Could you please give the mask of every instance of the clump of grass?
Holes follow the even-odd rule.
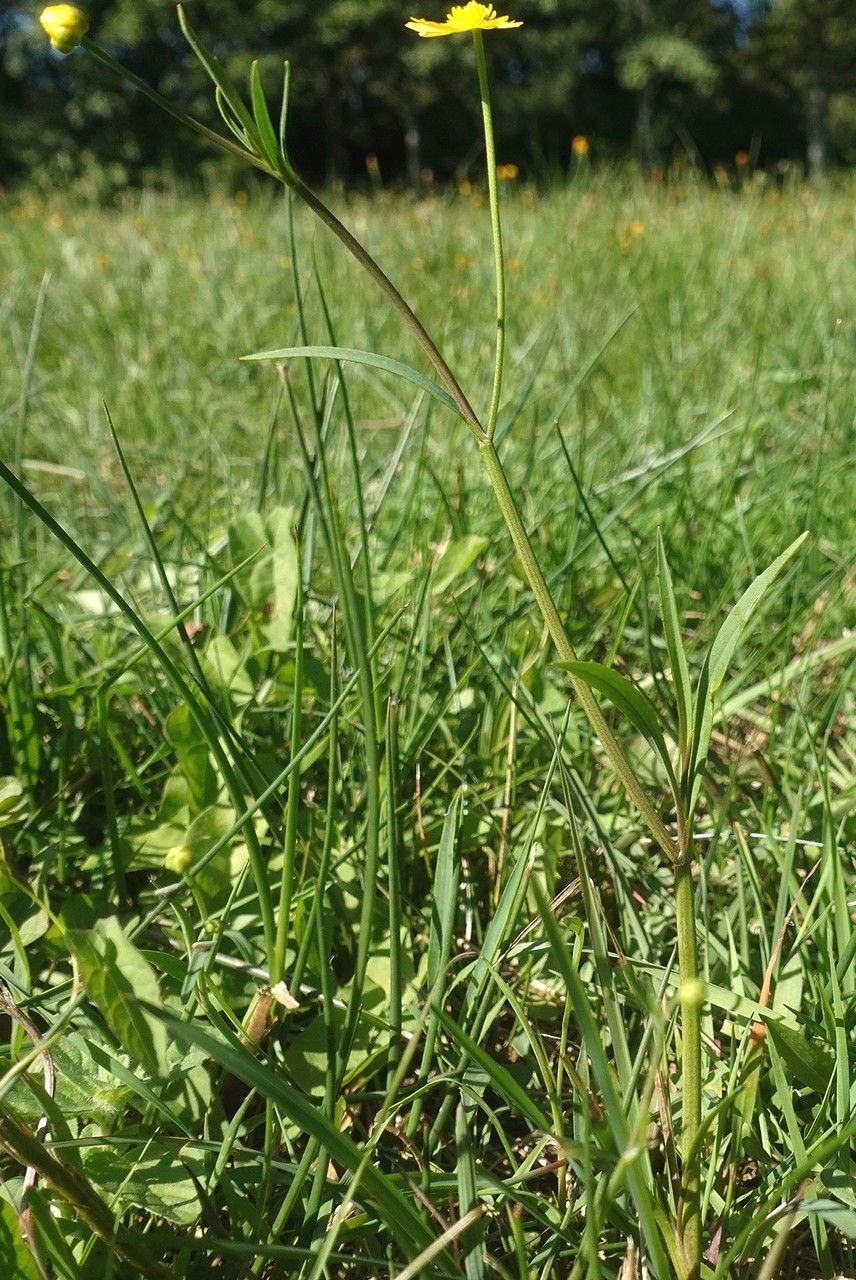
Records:
[[[504,256],[495,253],[499,342],[487,365],[466,324],[438,351],[409,311],[407,325],[439,377],[339,341],[344,325],[324,259],[306,259],[292,205],[280,213],[277,253],[291,277],[293,344],[274,353],[277,374],[254,462],[237,488],[225,458],[171,464],[165,493],[141,473],[120,400],[105,510],[50,513],[63,473],[28,466],[35,374],[50,315],[41,298],[26,346],[13,467],[4,465],[19,550],[4,568],[0,639],[5,673],[4,916],[11,939],[0,960],[10,1035],[0,1123],[11,1175],[2,1226],[20,1274],[82,1275],[196,1273],[205,1262],[233,1275],[687,1276],[830,1275],[852,1266],[850,1018],[854,977],[844,845],[852,802],[852,637],[842,630],[850,565],[838,526],[816,495],[839,447],[847,400],[830,325],[809,361],[778,353],[773,372],[808,370],[820,428],[805,461],[817,483],[803,502],[765,460],[764,342],[722,395],[714,336],[742,319],[733,300],[691,299],[684,266],[632,316],[644,234],[619,229],[614,190],[610,320],[553,332],[530,322],[503,398]],[[308,200],[391,296],[368,252],[293,174],[254,80],[248,110],[201,47],[241,146]],[[631,414],[648,427],[648,456],[627,457],[628,421],[614,440],[599,425]],[[810,554],[773,556],[805,523],[826,539]],[[473,382],[489,408],[483,424],[449,368],[475,366]],[[559,384],[554,410],[573,419],[555,426],[542,401],[541,382]],[[512,206],[512,240],[531,227],[544,215]],[[522,269],[511,293],[556,287]],[[222,317],[216,339],[233,351],[235,308]],[[751,234],[745,215],[764,204],[737,207],[733,243]],[[738,275],[748,255],[730,247],[716,261]],[[550,207],[557,224],[580,213],[559,193]],[[389,338],[362,307],[344,320]],[[751,652],[743,639],[756,611],[766,624]],[[259,394],[246,367],[231,396]],[[569,675],[591,723],[566,698]],[[532,623],[533,596],[553,647]],[[265,310],[241,321],[262,332]],[[500,205],[489,182],[495,235]]]

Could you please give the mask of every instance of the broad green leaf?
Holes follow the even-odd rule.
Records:
[[[856,1211],[856,1186],[848,1170],[844,1170],[836,1168],[826,1168],[820,1175],[819,1180],[820,1184],[839,1200]]]
[[[488,545],[490,539],[481,535],[467,535],[451,542],[440,558],[434,571],[432,586],[433,594],[443,594],[454,581],[465,573],[484,551]]]
[[[186,703],[175,707],[168,715],[164,727],[165,736],[174,750],[183,776],[187,783],[193,809],[198,810],[212,804],[216,797],[218,787],[216,774],[210,762],[208,744],[190,707]]]
[[[324,1095],[327,1079],[330,1034],[322,1016],[318,1015],[292,1039],[283,1054],[283,1060],[293,1079],[299,1081],[301,1090],[320,1102]],[[363,1070],[379,1051],[386,1051],[387,1039],[377,1024],[364,1017],[359,1021],[352,1040],[350,1051],[344,1074],[346,1079]],[[337,1042],[341,1040],[346,1018],[346,1010],[334,1007],[331,1014],[332,1032]],[[380,1012],[385,1002],[377,999],[378,989],[372,989],[373,984],[368,984],[367,996]]]
[[[293,617],[299,563],[294,534],[294,511],[289,507],[277,507],[270,511],[264,520],[257,512],[242,512],[231,521],[228,530],[229,553],[233,565],[245,565],[234,576],[234,586],[246,606],[263,619],[262,630],[272,649],[277,652],[287,651],[292,639]]]
[[[26,803],[23,786],[16,777],[0,777],[0,828],[21,820],[24,815],[25,803]]]
[[[168,1042],[165,1027],[142,1007],[141,1000],[156,1006],[162,1002],[155,972],[125,934],[116,916],[99,917],[86,899],[75,895],[65,903],[61,912],[67,946],[77,961],[84,986],[122,1047],[152,1075],[162,1077],[168,1073],[167,1052]]]
[[[230,559],[234,567],[232,584],[245,604],[252,610],[262,610],[269,599],[269,576],[264,573],[260,576],[254,572],[260,560],[266,562],[269,543],[262,516],[256,512],[239,512],[230,522],[227,533]]]
[[[418,371],[398,361],[370,352],[349,348],[330,346],[304,346],[284,348],[242,356],[243,361],[280,361],[295,358],[337,360],[365,365],[401,377],[436,399],[460,417],[460,412],[452,398],[442,387]]]
[[[661,533],[657,530],[658,576],[660,604],[678,715],[680,760],[682,768],[687,765],[689,749],[692,738],[692,692],[688,666],[671,576]]]
[[[752,582],[731,611],[716,636],[704,666],[697,691],[694,712],[694,741],[688,774],[691,789],[689,809],[694,809],[701,783],[701,777],[709,746],[712,727],[714,702],[724,679],[735,651],[762,599],[780,573],[809,535],[805,531],[764,571]]]
[[[234,706],[241,707],[252,701],[255,693],[253,682],[230,639],[223,634],[215,633],[210,636],[200,660],[206,675],[213,686],[227,695]]]
[[[294,512],[289,508],[276,508],[268,515],[266,525],[272,552],[267,565],[271,583],[270,593],[266,606],[267,620],[263,628],[266,639],[275,652],[283,653],[291,646],[293,631],[293,621],[299,569],[299,561],[294,532]]]
[[[124,1139],[121,1144],[99,1146],[84,1144],[80,1150],[84,1172],[104,1198],[120,1210],[136,1207],[172,1223],[186,1227],[195,1225],[201,1215],[196,1185],[205,1181],[206,1161],[202,1153],[187,1146],[179,1148],[175,1142],[148,1141],[141,1138],[138,1144],[130,1145]]]
[[[78,1032],[67,1032],[50,1048],[56,1074],[54,1100],[59,1111],[67,1118],[81,1118],[94,1121],[103,1129],[109,1129],[116,1123],[132,1096],[113,1074],[92,1058],[85,1040]],[[32,1126],[36,1125],[44,1110],[41,1099],[21,1080],[15,1080],[6,1096],[11,1108],[19,1118]]]
[[[823,1095],[827,1087],[834,1068],[833,1056],[826,1048],[811,1042],[799,1032],[778,1019],[762,1015],[769,1034],[782,1058],[797,1081]]]
[[[32,1254],[22,1239],[16,1213],[12,1205],[6,1200],[0,1200],[0,1275],[5,1280],[40,1280],[40,1273]]]
[[[575,661],[556,664],[607,698],[629,721],[654,749],[664,765],[672,787],[676,791],[676,783],[671,760],[656,710],[647,695],[628,679],[601,663],[590,661]]]
[[[184,872],[201,894],[206,906],[210,910],[222,905],[236,882],[246,862],[246,849],[225,845],[211,858],[205,859],[210,851],[233,827],[236,815],[230,807],[212,806],[200,812],[187,829],[183,844],[190,860]],[[198,864],[203,864],[201,871],[194,870]]]

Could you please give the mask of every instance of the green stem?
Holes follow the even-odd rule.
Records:
[[[674,887],[679,968],[681,981],[680,991],[682,1051],[681,1058],[681,1151],[683,1159],[681,1193],[678,1211],[678,1229],[688,1280],[698,1280],[701,1264],[701,1242],[699,1152],[693,1152],[701,1121],[701,994],[698,984],[698,953],[691,856],[686,855],[676,867]]]
[[[378,264],[339,219],[301,179],[295,175],[288,179],[288,185],[336,236],[386,295],[435,370],[442,384],[449,393],[467,426],[480,441],[485,435],[483,427],[451,370],[428,333],[398,290]]]
[[[489,87],[481,30],[473,30],[473,38],[481,99],[494,258],[496,298],[496,340],[493,385],[486,429],[489,439],[494,437],[501,396],[505,352],[506,330],[506,311],[504,261],[498,191],[495,147]]]
[[[552,640],[562,661],[575,661],[576,653],[568,637],[545,578],[535,555],[494,443],[489,439],[480,444],[481,456],[497,501],[528,581]],[[571,684],[593,728],[624,787],[644,818],[656,842],[672,862],[677,861],[677,849],[674,841],[660,818],[608,725],[589,687],[577,677],[571,675]]]

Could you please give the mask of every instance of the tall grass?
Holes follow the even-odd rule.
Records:
[[[847,471],[855,418],[847,242],[852,191],[710,190],[688,175],[650,186],[613,173],[550,192],[502,188],[510,304],[507,389],[496,441],[575,652],[633,677],[668,726],[674,693],[658,590],[657,531],[661,531],[692,683],[731,604],[804,527],[812,538],[765,599],[751,639],[732,656],[718,703],[690,878],[700,956],[702,1128],[682,1162],[676,953],[670,873],[612,774],[555,661],[463,423],[407,385],[359,365],[239,365],[235,355],[272,347],[345,343],[416,364],[418,353],[329,237],[267,192],[207,200],[147,192],[111,209],[36,197],[7,201],[4,434],[9,442],[0,641],[3,723],[4,946],[0,958],[8,1032],[0,1137],[6,1152],[3,1240],[21,1275],[36,1275],[22,1232],[52,1275],[194,1275],[215,1262],[225,1275],[597,1277],[686,1274],[686,1261],[668,1243],[690,1166],[698,1172],[704,1276],[853,1274],[852,929],[854,512]],[[412,299],[477,406],[491,400],[491,265],[483,194],[474,192],[338,202],[343,217]],[[670,823],[665,772],[640,731],[608,715],[638,777]]]

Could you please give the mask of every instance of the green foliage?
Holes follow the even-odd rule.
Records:
[[[10,360],[0,370],[4,404],[19,405],[42,270],[53,273],[36,333],[25,416],[0,422],[10,459],[20,430],[23,488],[3,496],[4,529],[21,528],[24,555],[7,539],[0,574],[0,805],[5,873],[0,885],[0,977],[14,1005],[46,1042],[58,1078],[51,1098],[32,1036],[4,1012],[3,1085],[4,1261],[21,1251],[16,1216],[28,1154],[43,1157],[31,1204],[38,1241],[57,1276],[141,1274],[129,1237],[185,1280],[209,1268],[231,1276],[400,1275],[626,1278],[629,1239],[653,1276],[674,1274],[675,1131],[682,1095],[666,1068],[681,990],[666,872],[566,693],[498,518],[483,493],[473,441],[445,404],[393,369],[345,360],[335,335],[421,371],[421,358],[324,234],[313,241],[323,299],[300,252],[310,228],[272,199],[188,201],[150,192],[118,209],[6,199],[0,269],[10,281]],[[617,172],[539,197],[529,186],[504,192],[512,298],[509,384],[502,453],[587,674],[632,713],[602,705],[664,814],[673,801],[650,742],[687,761],[706,671],[712,714],[696,819],[697,903],[703,986],[702,1234],[716,1280],[756,1280],[786,1222],[780,1277],[853,1274],[853,949],[850,916],[854,783],[853,509],[848,468],[854,407],[846,317],[852,191],[713,191],[693,182],[638,186]],[[344,209],[412,297],[481,405],[491,387],[480,327],[490,325],[482,208],[459,195],[422,201],[348,201]],[[286,879],[285,988],[270,994],[262,895],[277,905]],[[143,520],[100,414],[109,402]],[[278,367],[235,358],[261,349],[302,350]],[[320,362],[302,359],[308,345],[335,349]],[[128,614],[91,569],[107,575]]]
[[[629,47],[621,59],[619,75],[623,85],[630,90],[640,90],[654,79],[671,79],[691,85],[704,93],[710,93],[717,79],[713,62],[695,44],[683,37],[669,34],[645,35]]]
[[[159,1003],[160,993],[154,972],[126,935],[116,916],[99,917],[91,904],[80,897],[71,897],[62,905],[63,939],[79,969],[81,979],[91,999],[101,1012],[119,1044],[152,1075],[164,1077],[167,1073],[167,1040],[162,1028],[141,1007],[140,1002]]]

